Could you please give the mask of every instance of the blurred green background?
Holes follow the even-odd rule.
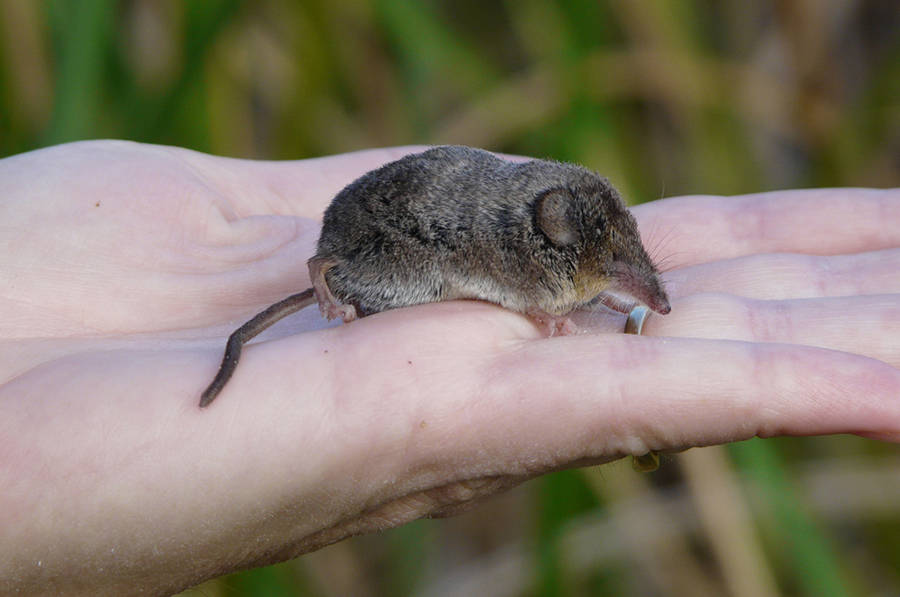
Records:
[[[415,143],[460,143],[496,150],[579,162],[608,175],[632,203],[686,193],[734,194],[797,186],[900,186],[900,10],[896,1],[740,0],[576,0],[565,2],[526,0],[331,0],[0,0],[0,157],[68,140],[109,137],[178,145],[222,155],[271,159],[304,158],[376,146]],[[421,521],[384,534],[354,538],[288,563],[211,581],[185,595],[534,596],[629,595],[651,596],[900,595],[900,453],[895,446],[848,437],[752,441],[665,457],[659,472],[635,474],[627,463],[548,475],[452,520]]]

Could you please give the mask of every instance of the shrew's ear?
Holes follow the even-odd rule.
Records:
[[[555,244],[559,246],[567,246],[576,243],[579,238],[579,231],[574,206],[574,198],[568,189],[562,188],[554,188],[539,196],[535,205],[537,227]]]

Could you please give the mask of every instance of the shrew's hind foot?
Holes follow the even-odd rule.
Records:
[[[561,316],[553,315],[541,310],[531,310],[526,313],[540,330],[545,335],[549,337],[555,336],[576,335],[579,330],[577,325],[567,316]]]
[[[339,317],[346,323],[350,322],[358,318],[356,308],[352,305],[335,302],[329,302],[324,304],[320,303],[319,307],[322,314],[325,317],[329,320]]]
[[[330,268],[334,267],[337,263],[331,259],[312,258],[308,263],[310,277],[321,314],[329,320],[339,317],[346,323],[354,320],[358,317],[356,309],[353,305],[342,303],[335,297],[328,285],[325,275]]]

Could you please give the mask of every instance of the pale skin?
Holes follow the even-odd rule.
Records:
[[[174,148],[95,141],[62,146],[0,160],[0,518],[0,592],[85,594],[170,593],[224,573],[294,557],[351,535],[393,527],[423,516],[448,514],[547,471],[604,462],[649,451],[674,451],[760,436],[853,433],[890,442],[900,438],[900,192],[849,189],[790,191],[734,198],[686,197],[652,202],[634,210],[649,251],[664,259],[672,313],[649,316],[642,337],[622,335],[622,315],[590,317],[586,333],[546,339],[528,318],[485,303],[458,301],[384,312],[344,325],[326,324],[314,307],[290,317],[248,346],[233,378],[209,409],[197,408],[199,394],[215,373],[227,334],[262,307],[310,286],[305,262],[313,252],[320,216],[331,197],[355,176],[418,148],[374,150],[315,160],[273,163],[221,159]]]

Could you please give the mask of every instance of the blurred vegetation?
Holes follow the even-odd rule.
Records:
[[[0,157],[74,139],[112,137],[179,145],[217,154],[266,159],[303,158],[375,146],[415,143],[460,143],[508,152],[577,161],[604,173],[634,202],[687,193],[734,194],[795,186],[900,186],[900,14],[895,1],[741,0],[458,0],[305,0],[0,0]],[[455,520],[418,522],[381,535],[356,538],[284,564],[211,581],[188,595],[432,596],[723,595],[900,595],[900,453],[893,447],[852,437],[754,441],[667,457],[659,472],[641,476],[622,464],[549,475]]]

